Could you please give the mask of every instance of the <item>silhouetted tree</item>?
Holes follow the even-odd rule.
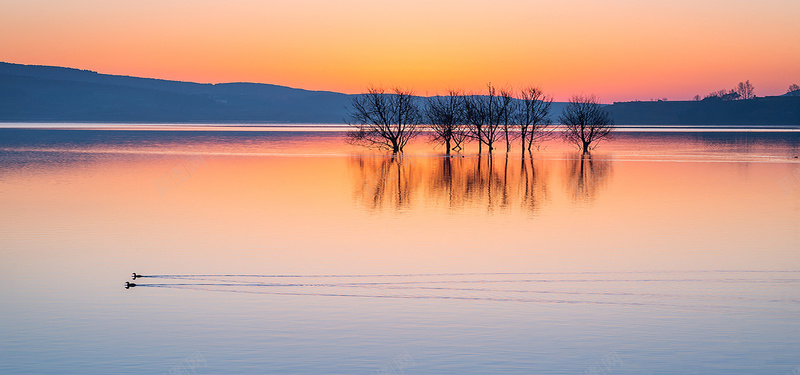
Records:
[[[469,95],[464,97],[465,111],[465,115],[469,128],[469,132],[470,136],[479,142],[479,153],[482,153],[482,144],[486,145],[490,153],[494,150],[494,145],[499,138],[501,134],[499,130],[503,119],[503,108],[502,101],[498,95],[496,88],[489,84],[486,95]]]
[[[577,145],[583,153],[588,153],[593,147],[591,145],[601,140],[608,138],[612,135],[613,127],[613,120],[611,116],[598,101],[594,95],[574,95],[564,108],[559,118],[564,127],[564,137],[566,141]]]
[[[473,94],[464,96],[464,113],[468,128],[468,137],[475,139],[478,143],[478,153],[482,154],[483,138],[482,140],[483,132],[483,127],[485,124],[485,117],[478,104],[479,99]]]
[[[394,88],[388,95],[383,88],[370,87],[367,93],[355,96],[351,102],[351,108],[349,112],[350,124],[356,128],[348,133],[347,138],[349,143],[390,150],[394,153],[401,152],[407,143],[419,133],[419,125],[421,121],[421,112],[412,91],[398,88]]]
[[[506,151],[509,152],[511,148],[511,140],[515,134],[513,131],[513,124],[515,115],[516,107],[513,95],[510,89],[501,89],[500,92],[501,105],[500,112],[501,121],[503,128],[506,145]]]
[[[800,96],[800,86],[799,86],[796,84],[792,84],[788,86],[787,94],[790,96]]]
[[[449,156],[451,150],[457,151],[462,149],[462,144],[467,136],[467,127],[465,122],[464,105],[464,97],[462,93],[452,89],[446,96],[434,96],[427,99],[425,110],[425,118],[431,127],[433,139],[438,142],[442,142],[446,148],[446,152]]]
[[[723,95],[719,97],[724,100],[737,100],[740,98],[740,94],[736,92],[733,90],[729,90],[727,94],[723,94]]]
[[[703,100],[723,100],[728,101],[737,100],[741,95],[734,90],[719,90],[708,94]]]
[[[756,98],[754,93],[755,89],[748,79],[747,81],[739,82],[733,89],[727,90],[720,90],[710,93],[704,97],[704,100],[727,100],[725,101]]]
[[[748,79],[747,81],[738,83],[734,90],[739,96],[739,99],[751,99],[755,97],[754,92],[755,89]]]
[[[728,91],[726,90],[719,90],[710,93],[704,97],[704,99],[713,98],[720,98],[726,94],[727,94]]]
[[[549,115],[553,97],[545,95],[543,91],[537,87],[531,86],[522,90],[520,96],[519,107],[516,113],[516,122],[520,130],[521,145],[523,155],[526,150],[530,152],[531,146],[536,142],[541,140],[548,135],[545,131],[549,124]]]

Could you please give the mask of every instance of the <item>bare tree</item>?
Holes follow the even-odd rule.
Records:
[[[704,100],[708,99],[713,100],[722,100],[729,101],[736,100],[740,98],[740,94],[733,89],[729,90],[725,90],[723,89],[710,93],[704,97]]]
[[[501,103],[500,113],[501,121],[503,128],[506,145],[506,152],[509,152],[511,148],[511,140],[514,136],[513,125],[515,115],[516,107],[512,91],[509,89],[500,89],[500,105]],[[508,131],[511,130],[511,133]]]
[[[738,83],[734,90],[739,96],[739,99],[751,99],[755,97],[754,92],[755,89],[748,79],[747,81]]]
[[[464,114],[468,127],[468,136],[478,141],[478,153],[482,154],[483,136],[483,127],[485,124],[486,119],[478,103],[480,100],[476,95],[472,94],[470,95],[465,95],[463,100],[464,104]]]
[[[427,99],[425,110],[425,118],[430,125],[432,132],[432,137],[435,141],[444,143],[448,156],[452,150],[457,151],[462,149],[462,144],[465,140],[467,136],[467,129],[465,121],[464,108],[464,96],[460,91],[454,90],[450,90],[446,96],[434,96]]]
[[[479,145],[479,154],[482,150],[482,145],[486,145],[490,153],[494,150],[494,145],[499,139],[501,135],[500,128],[503,118],[502,101],[498,95],[496,88],[489,84],[486,95],[468,95],[464,97],[465,113],[466,119],[469,126],[469,132],[470,136],[478,141]]]
[[[545,131],[549,124],[549,114],[553,99],[551,96],[545,95],[543,91],[539,88],[534,86],[529,86],[521,91],[519,108],[516,112],[516,121],[520,130],[521,144],[523,155],[526,149],[529,153],[533,144],[541,140],[548,135]]]
[[[710,93],[704,97],[704,99],[732,101],[732,100],[751,99],[756,97],[754,93],[755,89],[748,79],[747,81],[739,82],[733,89],[727,90],[720,90]]]
[[[595,95],[576,95],[571,98],[569,102],[562,111],[559,120],[564,126],[564,136],[565,140],[578,146],[583,153],[588,153],[593,147],[591,145],[601,140],[608,138],[612,135],[613,127],[613,120],[611,116],[598,101]]]
[[[389,150],[395,153],[402,152],[407,143],[413,138],[419,134],[419,125],[421,121],[421,112],[412,91],[399,88],[395,88],[388,95],[383,88],[370,87],[367,93],[355,96],[351,102],[351,108],[349,112],[350,123],[355,129],[347,133],[349,143]]]
[[[800,86],[799,86],[796,84],[792,84],[788,86],[787,95],[790,96],[800,96]]]

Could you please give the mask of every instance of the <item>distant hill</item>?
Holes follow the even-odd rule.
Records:
[[[606,107],[612,113],[616,124],[623,125],[800,125],[800,96],[789,96],[783,95],[741,100],[728,101],[719,99],[707,99],[699,101],[650,101],[618,102]]]
[[[85,122],[166,123],[294,123],[343,124],[347,118],[347,111],[352,96],[336,92],[312,91],[267,84],[242,83],[205,84],[102,74],[93,71],[59,67],[26,65],[0,62],[0,121],[11,122]],[[559,114],[564,103],[552,103],[553,118]]]
[[[787,96],[800,97],[800,89],[796,89],[798,90],[790,91],[780,96]]]
[[[343,123],[350,96],[341,93],[296,89],[277,85],[244,83],[203,84],[101,74],[91,71],[57,67],[23,65],[0,62],[0,121],[41,122],[143,122],[210,123],[230,122],[256,123]]]
[[[294,123],[343,124],[352,95],[325,91],[312,91],[268,84],[240,83],[205,84],[102,74],[91,71],[60,67],[25,65],[0,62],[0,122],[98,122],[141,123]],[[613,115],[617,124],[626,125],[800,125],[800,96],[779,96],[733,101],[712,100],[692,101],[621,102],[606,106]],[[551,108],[551,118],[556,119],[566,103],[554,102]]]

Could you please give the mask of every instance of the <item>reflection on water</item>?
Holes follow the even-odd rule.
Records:
[[[355,165],[360,173],[357,177],[356,197],[364,204],[372,208],[382,208],[387,206],[397,209],[402,209],[409,206],[412,194],[420,184],[421,180],[419,166],[413,163],[403,162],[403,157],[395,154],[390,156],[361,156],[351,157],[351,163]]]
[[[488,155],[425,158],[388,155],[355,155],[350,157],[351,168],[355,170],[355,195],[358,202],[372,209],[381,209],[385,208],[404,209],[411,207],[415,200],[441,203],[450,208],[461,208],[467,206],[480,206],[492,211],[496,209],[523,208],[535,213],[547,203],[551,176],[549,169],[554,166],[555,162],[528,157],[506,155],[500,156]],[[575,153],[566,155],[563,160],[565,171],[562,184],[574,202],[591,203],[608,183],[612,177],[613,161],[602,155]]]
[[[469,150],[450,158],[434,153],[425,142],[410,145],[404,156],[369,154],[344,144],[341,132],[317,132],[169,130],[82,130],[0,129],[0,317],[0,373],[149,374],[191,369],[197,374],[376,374],[391,364],[419,374],[581,374],[603,368],[617,374],[670,373],[724,374],[789,373],[800,363],[800,252],[800,163],[797,159],[800,133],[623,133],[590,156],[577,154],[560,142],[547,142],[529,159],[516,154],[477,155]],[[149,276],[130,280],[131,271]],[[125,280],[138,284],[125,291]]]
[[[580,201],[591,201],[608,182],[611,177],[612,171],[612,162],[590,154],[583,153],[575,154],[567,159],[567,174],[566,185],[570,196],[573,200]]]
[[[555,304],[620,305],[635,306],[661,306],[704,311],[718,311],[744,309],[766,314],[800,312],[800,302],[793,296],[773,295],[783,284],[800,285],[800,271],[742,271],[704,270],[700,271],[584,272],[530,272],[394,274],[325,274],[197,275],[144,275],[134,284],[126,283],[126,288],[165,288],[212,292],[275,295],[372,298],[381,299],[428,299]],[[701,290],[679,287],[703,282],[706,288]],[[631,283],[641,284],[632,290],[627,287]]]
[[[518,207],[535,212],[546,202],[548,194],[548,164],[533,158],[523,158],[506,155],[491,157],[486,155],[424,158],[387,155],[355,155],[350,157],[351,168],[355,170],[355,195],[358,202],[372,209],[392,208],[402,209],[411,207],[416,199],[422,202],[435,202],[450,208],[462,208],[466,206],[484,206],[488,211]]]

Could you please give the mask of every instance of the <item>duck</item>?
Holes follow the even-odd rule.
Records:
[[[125,284],[125,289],[129,289],[136,286],[136,284],[135,283],[127,282]]]

